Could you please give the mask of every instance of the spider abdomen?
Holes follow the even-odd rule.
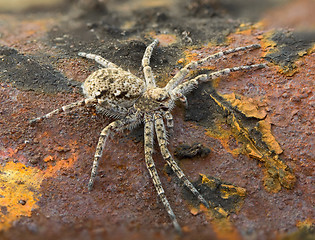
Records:
[[[132,106],[137,99],[143,94],[145,87],[144,81],[130,73],[120,68],[102,68],[92,73],[85,81],[82,85],[84,95],[88,98],[95,98],[103,100],[106,102],[110,102],[116,105],[123,107],[128,107]]]

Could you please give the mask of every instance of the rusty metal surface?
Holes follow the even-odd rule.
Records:
[[[100,130],[112,120],[98,114],[94,109],[82,109],[48,119],[35,126],[29,126],[28,120],[82,98],[80,84],[98,66],[76,56],[78,51],[95,52],[139,76],[142,53],[151,38],[159,38],[161,44],[153,53],[152,63],[159,85],[163,85],[183,64],[223,49],[257,43],[262,45],[261,49],[227,57],[211,65],[205,65],[199,72],[250,63],[269,62],[268,69],[233,74],[210,84],[204,84],[188,97],[188,109],[180,104],[173,111],[175,126],[169,145],[171,153],[188,144],[193,152],[196,142],[209,149],[206,154],[181,159],[179,164],[190,180],[201,188],[208,201],[227,201],[224,210],[230,214],[226,219],[219,219],[195,203],[166,166],[158,151],[153,154],[167,196],[184,231],[183,239],[298,239],[302,236],[312,239],[314,231],[313,192],[315,148],[314,131],[314,64],[314,26],[309,23],[309,10],[315,4],[312,0],[286,2],[276,7],[269,2],[264,6],[260,21],[254,25],[241,23],[239,19],[233,20],[225,15],[224,4],[217,4],[213,1],[188,1],[183,4],[161,1],[154,6],[144,4],[130,12],[111,1],[103,11],[90,12],[71,6],[61,12],[55,10],[43,12],[1,13],[0,18],[0,164],[0,239],[172,239],[177,237],[162,205],[159,201],[143,160],[142,129],[117,134],[107,143],[95,188],[92,192],[86,191],[92,160]],[[291,15],[294,8],[300,8],[302,16]],[[239,16],[241,10],[235,10],[230,16]],[[288,31],[287,26],[296,28]]]

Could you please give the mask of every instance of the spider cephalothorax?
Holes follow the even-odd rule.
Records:
[[[151,88],[147,89],[141,97],[135,102],[134,106],[137,111],[144,112],[152,112],[160,110],[168,110],[172,109],[174,105],[174,101],[166,90],[162,88],[154,87],[156,88]]]
[[[66,112],[78,106],[89,106],[94,104],[106,114],[117,119],[105,127],[101,132],[94,156],[94,160],[88,187],[91,190],[93,186],[97,172],[99,161],[102,155],[106,141],[111,131],[119,131],[133,127],[144,121],[144,139],[145,161],[146,165],[158,194],[169,215],[176,230],[180,233],[181,229],[166,197],[152,157],[153,149],[153,143],[155,134],[162,155],[167,163],[182,182],[199,200],[203,204],[208,208],[215,208],[209,201],[208,203],[187,178],[170,153],[167,147],[167,132],[164,123],[165,118],[168,129],[173,127],[173,119],[170,112],[174,106],[176,100],[186,101],[185,95],[200,83],[214,79],[223,75],[227,75],[231,72],[256,68],[264,68],[266,64],[258,64],[228,68],[214,72],[199,75],[192,79],[185,80],[190,71],[204,63],[231,53],[259,48],[257,44],[231,49],[214,54],[200,60],[190,63],[184,67],[162,88],[157,87],[155,81],[149,62],[153,49],[157,44],[159,40],[154,40],[146,49],[142,60],[142,64],[144,75],[144,80],[139,78],[97,55],[79,52],[79,56],[93,59],[103,67],[90,75],[85,81],[82,86],[85,99],[79,101],[62,107],[51,112],[43,116],[31,120],[32,123],[37,122],[61,112]]]

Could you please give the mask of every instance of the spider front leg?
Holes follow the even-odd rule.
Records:
[[[155,87],[156,85],[152,70],[150,66],[149,67],[150,61],[150,59],[154,48],[158,43],[159,42],[156,38],[146,49],[142,60],[142,65],[147,88],[150,87]]]
[[[177,87],[173,89],[172,93],[175,97],[178,96],[183,96],[193,89],[197,87],[201,82],[204,82],[218,78],[225,75],[229,75],[232,72],[238,71],[247,70],[254,68],[264,68],[268,65],[264,64],[256,64],[252,65],[248,65],[230,68],[228,68],[211,73],[203,74],[199,75],[196,77],[192,79],[177,86]]]
[[[105,68],[120,68],[117,65],[105,59],[98,55],[89,53],[81,52],[79,52],[78,55],[79,56],[94,60],[95,61],[101,65]]]
[[[108,125],[101,131],[99,139],[97,145],[94,157],[94,159],[91,174],[88,185],[88,189],[91,191],[93,187],[95,179],[97,175],[97,172],[99,164],[99,159],[101,158],[105,144],[111,131],[120,131],[132,126],[134,126],[138,120],[139,119],[130,117],[126,116],[123,120],[117,120],[113,122]]]
[[[44,119],[50,118],[51,117],[62,112],[66,112],[66,113],[77,107],[80,107],[85,106],[90,104],[94,104],[98,102],[98,100],[93,98],[89,98],[91,99],[84,99],[67,105],[63,106],[60,108],[54,110],[40,117],[30,120],[30,124],[33,124],[41,121]]]
[[[171,155],[167,147],[166,132],[162,117],[159,113],[154,114],[155,120],[155,126],[157,137],[158,143],[163,157],[167,163],[171,168],[177,176],[184,184],[199,200],[202,204],[203,204],[208,208],[210,208],[209,204],[187,178],[176,162]]]
[[[148,114],[145,117],[145,127],[144,140],[145,156],[145,160],[147,168],[152,179],[157,192],[173,224],[173,225],[178,233],[181,233],[181,228],[177,221],[176,217],[167,199],[159,177],[152,157],[153,149],[154,133],[154,129],[153,116]]]
[[[199,66],[211,60],[217,59],[225,55],[241,51],[250,50],[256,49],[262,47],[258,44],[253,44],[244,47],[240,47],[226,50],[224,51],[218,52],[205,58],[201,59],[197,61],[191,62],[178,71],[175,76],[171,79],[165,87],[165,89],[169,92],[173,90],[177,85],[181,83],[190,71],[195,69]]]
[[[166,120],[166,122],[168,129],[172,131],[174,126],[174,122],[173,117],[170,111],[166,110],[168,111],[162,111],[163,116]]]

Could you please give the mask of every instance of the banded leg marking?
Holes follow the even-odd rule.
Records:
[[[97,173],[98,168],[99,164],[99,160],[102,156],[104,147],[109,135],[111,131],[117,131],[125,129],[134,124],[137,120],[132,118],[133,117],[126,117],[125,119],[121,120],[117,120],[113,122],[108,125],[101,131],[99,139],[97,145],[94,157],[91,174],[88,185],[88,189],[91,191],[93,187]]]
[[[79,51],[78,56],[79,56],[87,58],[95,61],[101,65],[105,68],[120,68],[117,65],[109,61],[98,55],[90,53],[80,52]]]
[[[154,130],[153,116],[149,115],[145,115],[145,129],[144,140],[145,156],[145,160],[147,168],[152,179],[157,192],[171,220],[173,225],[178,233],[181,233],[181,228],[177,221],[176,217],[167,199],[159,177],[152,157],[153,150]]]
[[[147,87],[155,87],[156,85],[152,70],[150,66],[149,67],[150,61],[150,60],[154,47],[158,44],[158,40],[156,38],[146,49],[142,60],[142,64],[144,75],[146,82]]]
[[[252,65],[248,65],[230,68],[228,68],[211,73],[203,74],[199,75],[196,77],[192,79],[177,86],[173,91],[173,95],[176,96],[181,96],[186,94],[190,91],[197,87],[199,83],[204,82],[218,78],[225,75],[229,75],[232,72],[247,70],[254,68],[258,68],[258,69],[267,67],[266,66],[266,64],[256,64]]]
[[[165,88],[169,91],[173,90],[179,84],[183,81],[186,76],[190,71],[195,69],[199,66],[211,60],[217,59],[225,55],[226,55],[240,51],[251,50],[256,49],[262,47],[258,44],[254,44],[243,47],[240,47],[219,52],[202,59],[197,61],[191,62],[181,69],[168,83]]]
[[[165,138],[166,132],[162,117],[158,114],[155,114],[155,127],[159,146],[163,157],[167,163],[172,169],[177,176],[184,184],[198,199],[198,200],[208,208],[210,207],[208,203],[193,185],[187,178],[183,172],[174,160],[166,146],[167,142]]]
[[[42,121],[44,119],[46,119],[63,112],[67,112],[66,113],[77,107],[80,107],[85,106],[89,104],[97,103],[97,99],[93,99],[93,98],[91,99],[84,99],[67,105],[63,106],[60,108],[54,110],[40,117],[38,117],[29,121],[31,125],[32,124]]]
[[[173,129],[174,125],[173,117],[170,111],[164,111],[162,112],[164,117],[165,117],[167,126],[169,129]]]

